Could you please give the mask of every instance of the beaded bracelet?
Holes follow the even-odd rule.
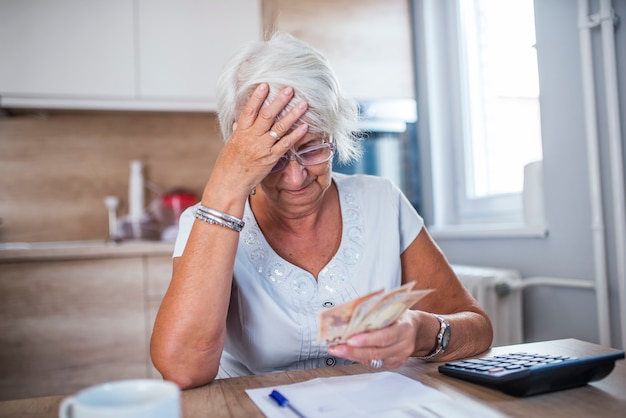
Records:
[[[226,227],[235,231],[240,232],[245,225],[244,221],[234,216],[224,213],[223,212],[200,205],[196,210],[194,216],[198,219],[208,223],[221,226]]]

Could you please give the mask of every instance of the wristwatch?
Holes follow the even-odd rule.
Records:
[[[448,347],[451,335],[451,328],[447,320],[441,316],[436,314],[432,314],[440,323],[440,329],[438,334],[436,338],[436,347],[433,352],[425,356],[417,358],[424,359],[431,359],[443,353]]]

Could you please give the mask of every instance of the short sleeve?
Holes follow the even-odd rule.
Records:
[[[405,251],[408,247],[416,238],[424,227],[424,223],[423,219],[401,191],[396,188],[398,194],[399,218],[400,240],[401,252]]]
[[[179,228],[174,248],[173,257],[178,257],[182,256],[184,250],[191,231],[192,226],[195,220],[194,213],[198,205],[194,205],[184,210],[180,217],[179,222]]]

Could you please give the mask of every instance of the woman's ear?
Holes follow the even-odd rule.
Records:
[[[234,123],[233,121],[232,130],[235,131],[238,125],[236,121]]]

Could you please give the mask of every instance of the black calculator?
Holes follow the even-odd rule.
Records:
[[[571,388],[585,385],[589,382],[599,380],[605,377],[613,370],[616,360],[624,359],[625,355],[622,350],[610,353],[579,358],[556,354],[552,355],[523,352],[516,352],[488,357],[455,361],[447,363],[438,367],[440,373],[493,388],[514,396],[522,397]]]

